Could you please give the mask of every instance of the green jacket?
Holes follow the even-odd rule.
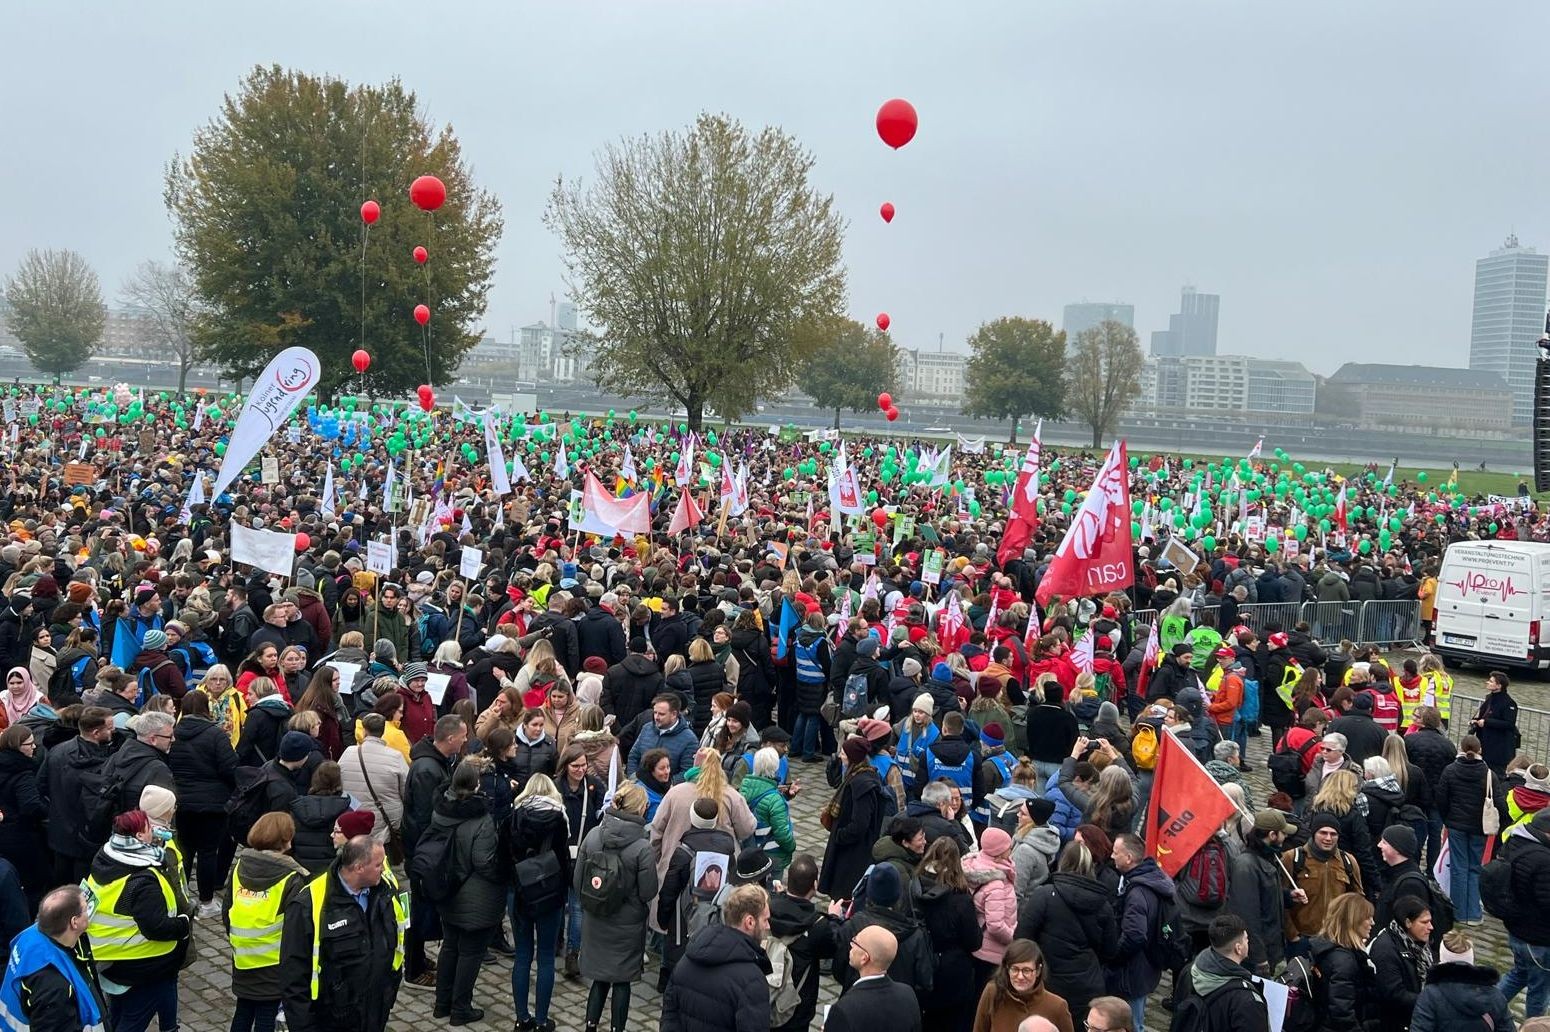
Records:
[[[776,848],[767,850],[778,865],[782,867],[789,864],[796,847],[794,828],[791,822],[787,800],[780,794],[776,781],[748,773],[742,781],[739,790],[753,812],[758,832],[768,827],[770,840]]]

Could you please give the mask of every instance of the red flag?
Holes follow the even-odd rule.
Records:
[[[691,529],[700,523],[704,517],[702,512],[689,491],[683,490],[668,529],[669,536],[675,536]]]
[[[1036,592],[1036,599],[1046,606],[1053,595],[1069,598],[1104,594],[1134,585],[1126,445],[1122,440],[1115,443],[1069,528]]]
[[[1191,752],[1170,732],[1158,730],[1158,747],[1153,786],[1146,815],[1145,838],[1147,855],[1154,857],[1165,873],[1173,877],[1237,810],[1236,806]]]
[[[996,557],[998,565],[1004,566],[1006,562],[1021,557],[1038,526],[1037,499],[1039,491],[1039,469],[1042,419],[1035,430],[1011,496],[1011,511]]]
[[[1160,641],[1158,627],[1158,622],[1155,618],[1150,626],[1149,634],[1146,644],[1136,691],[1137,698],[1145,700],[1146,694],[1146,688],[1151,675],[1158,668],[1158,659],[1160,652]]]

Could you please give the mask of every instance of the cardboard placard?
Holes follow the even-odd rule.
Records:
[[[1186,575],[1192,573],[1199,564],[1199,559],[1186,543],[1177,537],[1170,537],[1161,550],[1159,557],[1167,561]]]
[[[261,483],[267,485],[280,484],[280,477],[278,459],[271,456],[267,456],[261,459]]]
[[[156,450],[156,432],[152,429],[145,429],[140,431],[138,442],[138,452],[147,454],[152,453]]]
[[[89,486],[95,483],[97,479],[97,471],[92,463],[78,462],[72,462],[65,465],[63,478],[65,486]]]

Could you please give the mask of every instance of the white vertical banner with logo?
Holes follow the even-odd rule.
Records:
[[[482,424],[490,467],[491,485],[498,495],[503,496],[511,492],[511,487],[502,447],[496,424],[496,416],[493,410],[486,410],[482,418]]]
[[[316,355],[307,348],[291,347],[274,357],[255,381],[228,441],[225,456],[209,494],[211,498],[218,498],[317,384],[320,374],[320,363]]]

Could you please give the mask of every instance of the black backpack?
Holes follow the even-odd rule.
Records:
[[[124,793],[125,780],[118,770],[107,770],[106,765],[100,769],[83,771],[81,775],[81,801],[85,819],[82,825],[82,836],[88,846],[99,847],[107,842],[110,836],[114,817],[121,812],[120,797]]]
[[[1238,1032],[1227,1017],[1218,1018],[1213,1011],[1213,1004],[1224,994],[1237,989],[1247,989],[1263,1001],[1262,995],[1248,978],[1235,978],[1219,987],[1205,997],[1192,990],[1175,1004],[1169,1032]]]
[[[1184,928],[1180,909],[1176,901],[1160,902],[1160,909],[1157,919],[1157,933],[1145,947],[1147,958],[1160,970],[1177,971],[1193,959],[1189,932]],[[1151,891],[1146,889],[1138,889],[1134,891]]]
[[[1482,867],[1479,877],[1479,893],[1484,911],[1502,920],[1522,909],[1522,900],[1514,896],[1512,860],[1504,850]]]
[[[1315,735],[1296,751],[1286,749],[1286,735],[1268,758],[1267,763],[1274,787],[1295,799],[1305,796],[1306,783],[1302,768],[1303,763],[1309,751],[1321,742],[1321,738]]]
[[[236,769],[236,788],[225,804],[227,833],[237,842],[246,846],[248,833],[259,818],[269,811],[268,802],[268,786],[280,777],[273,769],[266,765],[259,767],[240,767]]]
[[[433,821],[415,843],[407,869],[415,880],[414,887],[433,902],[444,902],[454,895],[459,883],[453,871],[455,825],[437,823]]]
[[[1395,883],[1396,888],[1401,881],[1408,881],[1425,890],[1421,892],[1395,892],[1396,901],[1401,895],[1415,895],[1428,905],[1433,924],[1432,942],[1440,942],[1442,936],[1453,929],[1456,919],[1456,913],[1450,895],[1442,889],[1435,879],[1425,872],[1418,871],[1404,873]],[[1485,879],[1483,869],[1480,881],[1482,902],[1485,902]],[[1515,908],[1521,908],[1522,904],[1521,899],[1515,903]]]

